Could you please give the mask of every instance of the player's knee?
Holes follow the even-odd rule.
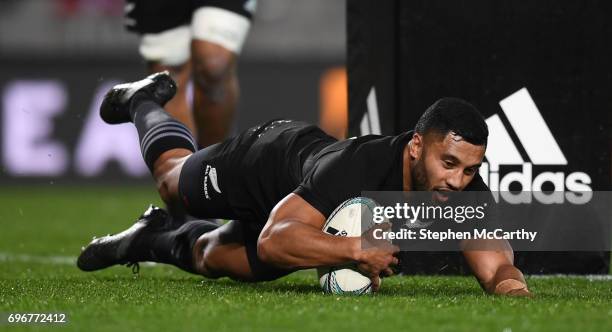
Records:
[[[157,187],[160,197],[165,203],[169,204],[178,201],[178,179],[173,172],[168,172],[157,177]]]
[[[163,154],[154,165],[153,174],[156,181],[159,194],[163,201],[169,204],[178,200],[178,189],[181,169],[185,161],[188,157],[184,151],[178,151],[177,153],[169,152]]]
[[[203,88],[204,92],[212,96],[221,95],[228,84],[235,74],[235,54],[223,49],[214,48],[212,49],[196,50],[192,58],[194,74],[194,78],[197,84]]]
[[[157,186],[158,188],[158,192],[162,201],[166,202],[166,203],[174,201],[173,200],[174,196],[171,191],[167,182],[158,182]]]
[[[222,263],[219,259],[219,256],[213,241],[206,236],[202,236],[197,241],[194,250],[195,257],[194,261],[196,272],[205,277],[215,279],[225,276],[221,272]]]

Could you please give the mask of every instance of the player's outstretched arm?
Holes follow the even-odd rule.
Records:
[[[261,233],[258,242],[258,254],[260,259],[276,266],[293,269],[308,268],[320,266],[342,264],[356,260],[356,252],[359,246],[358,238],[344,237],[335,237],[325,233],[321,230],[326,218],[317,210],[296,194],[290,194],[278,203],[271,213],[267,223]]]
[[[263,261],[282,268],[299,269],[327,266],[334,266],[349,263],[357,263],[361,271],[377,279],[380,274],[387,275],[393,274],[390,265],[397,264],[397,259],[392,255],[396,252],[396,248],[376,248],[369,250],[362,250],[360,237],[338,237],[327,234],[321,231],[326,218],[316,209],[298,195],[290,194],[277,204],[273,210],[260,236],[258,243],[258,256]]]
[[[509,244],[506,240],[466,240],[462,242],[464,256],[475,276],[485,291],[490,294],[514,296],[532,296],[528,288],[522,272],[514,266],[514,258],[513,251]]]

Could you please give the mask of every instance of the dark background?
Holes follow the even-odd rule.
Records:
[[[571,173],[577,171],[585,172],[592,178],[592,190],[611,190],[610,165],[612,110],[612,67],[609,60],[612,55],[612,31],[608,22],[612,12],[611,4],[606,1],[489,1],[481,0],[459,1],[387,1],[381,6],[371,0],[348,0],[348,54],[350,135],[360,135],[359,122],[367,110],[366,99],[371,87],[376,89],[383,134],[396,134],[413,128],[421,113],[438,98],[448,96],[463,98],[475,104],[486,118],[498,113],[525,161],[529,159],[500,108],[498,102],[524,87],[528,89],[568,162],[566,166],[534,166],[534,176],[543,171]],[[517,264],[529,273],[608,273],[610,253],[517,253]],[[458,255],[412,253],[406,257],[405,272],[452,273],[466,270]],[[516,168],[500,166],[500,176]]]

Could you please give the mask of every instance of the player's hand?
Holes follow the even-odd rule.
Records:
[[[494,294],[499,295],[509,296],[516,297],[533,297],[533,295],[528,289],[526,284],[520,281],[513,279],[507,279],[498,283],[495,288]]]
[[[364,274],[370,277],[388,276],[393,275],[393,271],[392,267],[398,265],[398,258],[394,256],[400,250],[396,248],[371,248],[363,250],[360,254],[357,266]]]
[[[378,225],[364,234],[361,238],[361,246],[357,260],[357,268],[367,276],[371,278],[374,291],[378,290],[380,283],[380,277],[390,276],[394,274],[393,267],[398,265],[399,262],[396,256],[399,251],[398,247],[385,240],[374,238],[373,233],[374,229],[379,228],[387,231],[391,225],[387,223]]]

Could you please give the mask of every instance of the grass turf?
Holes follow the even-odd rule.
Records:
[[[142,212],[148,202],[159,202],[151,188],[49,188],[0,188],[0,313],[33,312],[66,312],[70,323],[59,326],[63,330],[166,330],[171,331],[206,330],[377,330],[520,331],[527,330],[612,331],[612,281],[562,277],[529,279],[530,287],[537,297],[533,299],[504,298],[484,295],[473,279],[464,277],[396,277],[384,280],[381,292],[374,296],[355,297],[323,295],[318,285],[313,271],[303,271],[273,282],[254,284],[242,284],[225,279],[207,280],[161,265],[142,267],[139,275],[134,276],[128,268],[118,267],[95,273],[82,273],[69,261],[93,235],[102,235],[124,229]],[[48,330],[47,325],[10,325],[1,322],[0,330],[12,331],[37,329]]]

